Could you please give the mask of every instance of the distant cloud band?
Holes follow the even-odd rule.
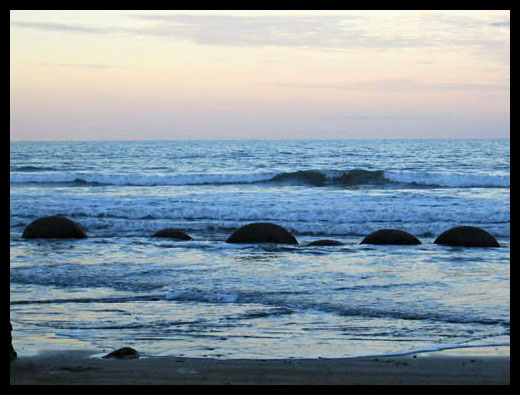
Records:
[[[92,27],[75,25],[59,23],[35,22],[12,21],[11,24],[15,26],[34,29],[50,31],[69,32],[79,33],[102,34],[109,33],[106,30]]]
[[[386,79],[382,80],[356,82],[309,84],[311,83],[286,83],[282,82],[264,83],[263,85],[281,88],[308,88],[350,90],[366,90],[389,91],[415,91],[438,90],[480,91],[509,91],[510,85],[469,83],[424,83],[416,81],[412,79]]]

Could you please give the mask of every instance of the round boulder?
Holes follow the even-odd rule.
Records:
[[[34,238],[86,238],[87,236],[80,226],[73,221],[63,217],[57,216],[50,216],[37,219],[28,225],[23,232],[22,237],[31,239]]]
[[[360,244],[364,244],[397,245],[412,245],[421,244],[421,242],[414,236],[406,232],[401,230],[391,229],[383,229],[374,232],[370,234],[363,239]]]
[[[191,237],[182,231],[176,229],[166,228],[168,229],[164,229],[160,230],[153,234],[153,237],[171,238],[174,239],[187,241],[188,240],[192,240],[192,237]]]
[[[470,226],[460,226],[449,229],[438,236],[434,243],[438,244],[454,246],[475,247],[500,247],[500,246],[496,239],[490,234],[481,228]]]
[[[284,228],[275,224],[269,223],[251,223],[240,228],[236,231],[227,239],[226,243],[270,243],[293,244],[298,244],[297,240]]]
[[[338,241],[334,240],[324,239],[320,240],[317,240],[312,242],[307,245],[312,246],[335,246],[342,245],[342,243]]]

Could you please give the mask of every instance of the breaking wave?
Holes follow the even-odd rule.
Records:
[[[360,169],[342,170],[324,170],[312,169],[287,172],[245,173],[215,174],[184,174],[180,175],[134,174],[66,173],[52,172],[48,173],[25,172],[10,173],[10,182],[14,184],[30,184],[74,186],[176,186],[189,185],[220,185],[268,183],[282,185],[295,185],[321,187],[331,186],[336,187],[349,187],[364,186],[387,187],[397,186],[420,187],[464,188],[472,187],[479,188],[510,188],[510,175],[450,174],[413,171],[371,170]]]

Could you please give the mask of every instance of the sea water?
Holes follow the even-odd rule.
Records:
[[[350,357],[448,348],[510,345],[510,140],[360,140],[356,141],[141,141],[107,142],[11,142],[10,147],[10,311],[15,349],[22,354],[50,348],[67,348],[106,351],[129,345],[145,355],[228,358]],[[82,225],[89,237],[76,240],[22,239],[23,229],[37,217],[60,214]],[[235,229],[252,222],[273,222],[288,229],[298,240],[298,245],[256,244],[229,244],[225,241]],[[433,243],[442,231],[461,225],[479,226],[493,235],[500,244],[499,248],[448,247]],[[359,244],[365,235],[383,228],[402,229],[421,239],[422,245],[390,246]],[[194,238],[185,242],[151,236],[162,228],[179,228]],[[343,243],[338,246],[308,246],[311,241],[328,238]]]

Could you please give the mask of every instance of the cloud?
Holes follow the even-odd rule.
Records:
[[[59,64],[56,66],[60,67],[78,69],[94,69],[96,70],[114,68],[119,68],[120,66],[111,65],[95,64]]]
[[[502,29],[510,25],[509,11],[483,11],[469,10],[458,12],[430,11],[415,15],[416,23],[423,25],[425,34],[433,35],[445,48],[454,51],[465,51],[481,59],[488,61],[492,60],[503,65],[510,65],[510,38],[509,29]]]
[[[34,22],[12,21],[10,25],[27,28],[50,31],[67,32],[78,33],[101,34],[107,33],[107,30],[89,26],[84,26],[69,24],[58,23],[38,22]]]
[[[502,21],[494,22],[490,23],[491,26],[500,27],[510,27],[510,20],[506,20],[508,21]]]
[[[440,115],[436,114],[416,115],[402,114],[338,114],[334,115],[327,115],[321,118],[328,121],[337,120],[364,121],[422,121],[434,119]]]
[[[97,34],[108,34],[121,33],[169,38],[177,40],[186,40],[203,45],[242,46],[274,46],[346,50],[361,49],[381,49],[437,45],[435,41],[431,41],[427,35],[417,36],[410,34],[401,34],[380,32],[373,26],[369,29],[370,11],[365,15],[347,15],[343,14],[333,15],[263,15],[245,16],[223,15],[169,14],[162,13],[154,14],[127,14],[126,17],[143,22],[143,25],[132,27],[101,27],[64,23],[12,21],[11,25],[24,28],[70,33]]]
[[[261,85],[271,86],[279,88],[331,89],[348,90],[371,90],[401,92],[408,92],[440,90],[444,91],[448,90],[455,91],[473,91],[496,92],[502,92],[509,91],[510,86],[505,84],[490,84],[468,83],[425,83],[405,78],[403,79],[388,79],[368,81],[354,82],[318,83],[313,84],[309,83],[286,83],[282,82],[264,83]]]
[[[136,34],[157,36],[179,40],[185,40],[202,45],[241,46],[267,46],[288,47],[326,51],[346,52],[369,51],[385,51],[409,49],[426,49],[459,52],[464,51],[476,57],[508,66],[510,62],[510,43],[508,29],[485,30],[485,26],[502,27],[509,26],[509,20],[505,13],[487,14],[472,12],[420,12],[406,11],[380,14],[368,11],[361,13],[319,15],[318,11],[312,15],[267,15],[245,16],[221,15],[153,14],[132,14],[126,16],[149,24],[134,29]]]
[[[136,30],[136,33],[188,40],[198,44],[209,45],[242,46],[277,46],[300,47],[331,47],[344,46],[346,37],[362,39],[362,32],[356,27],[359,22],[359,17],[339,15],[294,16],[260,16],[200,15],[173,14],[143,15],[136,14],[129,17],[153,23]]]
[[[368,11],[334,14],[286,14],[263,15],[256,13],[245,15],[169,13],[164,12],[124,14],[125,22],[122,26],[92,26],[64,23],[12,21],[12,26],[58,32],[85,34],[124,34],[168,38],[174,40],[184,40],[201,45],[240,46],[252,47],[265,46],[290,47],[328,51],[384,51],[396,49],[424,48],[454,51],[467,51],[480,58],[493,59],[503,64],[509,64],[510,54],[509,29],[487,29],[483,27],[508,27],[510,23],[506,12],[489,14],[473,12],[408,11],[381,13]],[[128,23],[129,19],[137,22],[133,25]]]
[[[210,45],[247,46],[264,45],[335,49],[350,49],[363,48],[382,49],[449,46],[454,47],[495,44],[497,40],[505,38],[482,30],[483,23],[495,26],[509,26],[509,21],[500,16],[500,19],[475,13],[441,12],[419,12],[405,11],[394,13],[378,13],[367,11],[362,13],[313,14],[299,15],[294,14],[237,16],[233,15],[171,14],[165,13],[143,14],[136,13],[124,15],[128,18],[148,22],[148,24],[135,29],[135,33],[189,40],[198,44]]]
[[[122,66],[105,64],[79,63],[66,63],[58,64],[46,62],[39,62],[33,64],[37,66],[52,67],[56,67],[74,69],[82,70],[80,69],[89,70],[100,70],[114,68],[119,68]]]

